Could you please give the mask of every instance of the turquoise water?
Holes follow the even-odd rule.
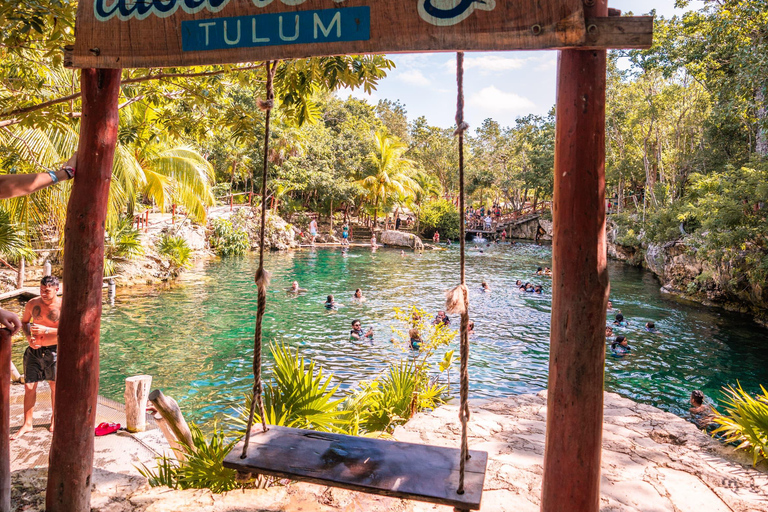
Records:
[[[150,290],[130,296],[120,289],[114,306],[105,305],[102,327],[100,394],[122,401],[125,376],[152,374],[154,386],[177,399],[186,415],[204,424],[228,411],[252,386],[251,363],[256,298],[253,277],[258,262],[252,257],[207,261],[185,274],[181,282],[166,290]],[[458,248],[402,257],[399,250],[352,249],[346,257],[339,250],[323,249],[269,254],[266,265],[273,275],[265,321],[265,341],[277,341],[302,348],[302,353],[333,373],[344,390],[375,376],[390,362],[407,356],[391,345],[394,307],[416,305],[433,312],[443,307],[443,291],[457,283]],[[684,416],[691,389],[701,389],[716,400],[721,386],[739,381],[753,392],[759,383],[768,384],[768,341],[765,330],[751,323],[747,318],[679,301],[659,293],[659,283],[649,272],[611,263],[612,302],[631,322],[619,332],[628,336],[634,353],[624,359],[606,358],[606,389]],[[550,248],[520,244],[471,250],[468,256],[468,281],[471,285],[471,314],[478,334],[472,337],[470,394],[474,397],[494,397],[544,390],[547,380],[551,278],[532,275],[537,266],[550,266]],[[373,344],[348,342],[349,323],[356,318],[377,331]],[[544,285],[544,296],[518,293],[513,285],[517,278]],[[310,292],[293,297],[284,291],[294,279]],[[322,306],[328,293],[344,306],[331,313]],[[368,300],[361,304],[350,300],[355,289],[362,288]],[[643,327],[648,320],[655,321],[660,334],[645,333]],[[478,284],[485,278],[493,291],[489,294],[480,293]]]

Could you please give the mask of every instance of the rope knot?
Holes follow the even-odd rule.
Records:
[[[270,110],[274,108],[274,99],[259,99],[257,102],[258,108],[262,110],[262,111],[266,111]]]
[[[463,315],[467,312],[467,306],[468,290],[466,285],[461,284],[445,292],[446,300],[446,311],[452,314]]]
[[[455,136],[459,135],[463,135],[469,128],[469,126],[466,122],[462,121],[458,122],[458,116],[457,119],[457,125],[458,125],[453,135]]]

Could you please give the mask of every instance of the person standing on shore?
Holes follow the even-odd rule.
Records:
[[[23,359],[25,379],[24,410],[24,424],[12,439],[16,439],[33,430],[33,415],[36,399],[37,383],[44,380],[49,382],[51,393],[51,407],[52,413],[49,431],[54,432],[55,388],[58,333],[58,328],[61,305],[61,300],[58,296],[59,282],[55,276],[46,276],[41,280],[40,289],[40,296],[31,300],[26,304],[22,319],[22,328],[27,339],[29,346],[25,351]]]
[[[315,240],[317,236],[317,223],[316,219],[313,218],[311,221],[309,226],[311,239],[311,245],[314,246],[315,244]]]

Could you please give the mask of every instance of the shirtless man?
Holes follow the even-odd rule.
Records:
[[[23,358],[25,378],[24,417],[24,423],[21,428],[12,439],[19,438],[33,429],[33,413],[36,400],[37,383],[44,380],[49,382],[51,393],[52,411],[54,410],[58,330],[61,304],[61,300],[57,295],[59,288],[59,280],[53,276],[46,276],[41,280],[40,291],[40,297],[30,300],[26,305],[22,318],[22,329],[27,339],[29,346],[26,350]],[[49,431],[54,431],[54,420],[52,416]]]

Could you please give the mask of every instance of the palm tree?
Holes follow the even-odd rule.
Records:
[[[372,169],[372,174],[356,182],[360,186],[365,189],[367,198],[374,205],[374,227],[376,227],[379,204],[385,204],[395,195],[411,196],[421,188],[412,176],[415,170],[415,162],[403,156],[408,148],[402,141],[383,130],[374,135],[374,149],[368,156],[366,160]]]
[[[438,197],[442,194],[442,187],[437,177],[419,170],[413,179],[418,183],[420,190],[416,191],[412,197],[411,204],[415,211],[416,215],[416,222],[415,231],[419,234],[419,228],[420,210],[421,206],[426,200]]]

